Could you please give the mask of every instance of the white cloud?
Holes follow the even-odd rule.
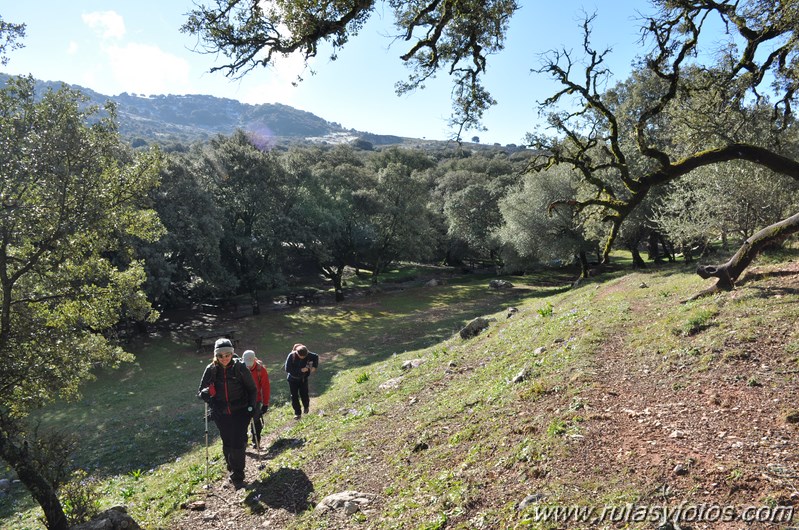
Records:
[[[124,19],[117,13],[113,11],[106,11],[102,12],[94,12],[83,14],[82,21],[104,39],[121,39],[125,34],[125,26]]]
[[[70,41],[67,48],[67,54],[70,55],[75,55],[78,53],[79,47],[78,43],[74,41]]]
[[[247,86],[243,88],[237,99],[243,102],[252,104],[271,103],[280,103],[288,105],[294,105],[298,98],[302,82],[297,86],[291,83],[296,83],[299,76],[307,77],[311,75],[310,68],[305,68],[303,59],[298,53],[287,57],[282,57],[274,65],[267,68],[259,67],[247,74]]]
[[[123,87],[126,92],[149,94],[182,94],[191,91],[189,80],[190,67],[186,60],[165,52],[155,46],[131,43],[123,47],[109,47],[106,51],[110,60],[111,73],[116,85]]]

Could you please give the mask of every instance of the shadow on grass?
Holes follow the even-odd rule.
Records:
[[[302,470],[288,468],[280,468],[265,478],[251,483],[249,487],[250,491],[243,502],[255,513],[263,513],[270,509],[284,510],[293,514],[298,514],[310,509],[309,497],[314,491],[313,484]]]
[[[301,448],[305,443],[304,439],[290,438],[279,438],[274,441],[270,447],[266,449],[262,455],[262,459],[271,459],[275,458],[283,452],[291,448]]]

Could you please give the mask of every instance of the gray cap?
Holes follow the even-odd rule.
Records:
[[[216,340],[214,350],[215,357],[222,353],[234,353],[234,348],[232,342],[227,338],[221,338]]]
[[[255,352],[252,350],[245,350],[242,355],[242,359],[248,368],[251,368],[255,362],[256,358]]]

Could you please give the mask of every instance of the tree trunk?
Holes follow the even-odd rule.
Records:
[[[706,265],[697,267],[697,274],[706,279],[713,277],[719,278],[715,288],[729,291],[733,289],[736,281],[761,250],[772,242],[799,231],[799,213],[790,217],[764,228],[747,239],[729,261],[721,265]]]
[[[336,270],[331,279],[332,279],[334,287],[335,298],[335,302],[340,302],[344,300],[342,280],[343,276],[344,267],[342,266]]]
[[[636,240],[636,243],[629,245],[627,249],[631,252],[633,263],[633,268],[646,268],[645,262],[641,256],[638,249],[638,243]]]
[[[584,250],[580,250],[577,257],[580,263],[581,269],[581,273],[580,278],[584,279],[589,278],[590,274],[590,268],[588,259],[586,254]]]
[[[21,448],[8,437],[8,425],[0,433],[0,457],[16,471],[18,477],[41,507],[46,520],[48,530],[68,530],[67,519],[54,488],[35,466],[24,442]]]
[[[673,243],[669,240],[662,234],[658,232],[658,239],[669,262],[672,263],[676,262],[676,260]]]
[[[681,246],[683,256],[686,263],[689,263],[693,261],[693,254],[692,249],[690,241],[689,243],[682,243]]]
[[[343,289],[343,274],[345,269],[345,265],[340,265],[336,266],[329,266],[321,267],[321,270],[325,277],[329,278],[332,282],[334,287],[335,299],[336,302],[340,302],[344,300]]]
[[[657,262],[661,261],[661,255],[659,251],[659,247],[658,234],[655,230],[651,230],[648,237],[647,247],[648,257],[650,261]]]

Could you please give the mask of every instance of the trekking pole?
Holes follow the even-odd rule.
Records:
[[[209,460],[208,437],[209,434],[208,429],[208,403],[205,403],[205,412],[204,416],[205,422],[205,452],[206,466],[205,468],[206,480],[208,480],[209,466]]]
[[[265,464],[261,463],[260,440],[260,436],[256,436],[259,434],[256,429],[255,418],[254,420],[254,416],[251,420],[251,425],[253,434],[253,438],[255,442],[257,453],[257,459],[259,463],[258,468],[260,470],[265,468]]]

